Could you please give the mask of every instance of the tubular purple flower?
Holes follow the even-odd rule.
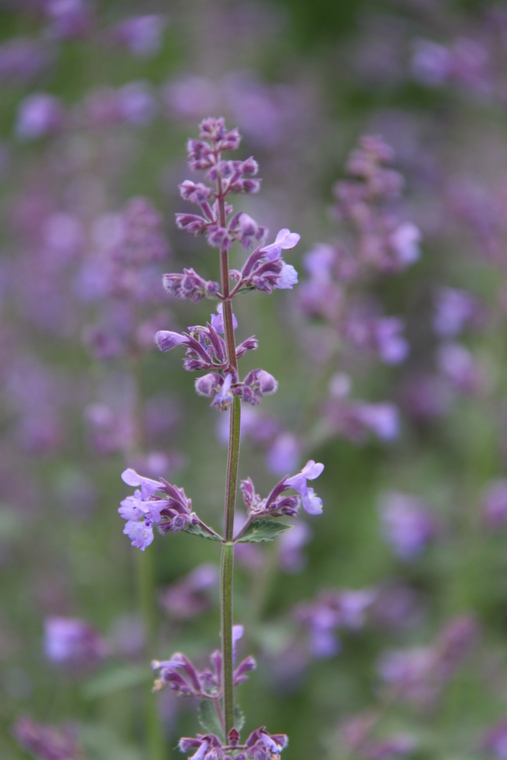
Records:
[[[297,233],[291,233],[289,229],[285,228],[278,232],[274,243],[259,249],[265,259],[269,261],[279,258],[281,255],[281,251],[287,249],[291,249],[296,246],[300,239],[300,235]]]
[[[147,517],[144,521],[138,521],[128,520],[124,528],[123,533],[129,537],[133,546],[143,551],[153,542],[154,538],[153,528]]]
[[[307,480],[313,480],[320,476],[325,466],[321,463],[317,463],[313,460],[309,460],[299,474],[285,480],[285,485],[295,490],[301,495],[303,507],[308,514],[315,515],[322,513],[322,500],[317,496],[312,488],[308,488],[307,484]]]
[[[249,372],[245,378],[244,383],[261,396],[275,393],[278,387],[278,383],[274,377],[269,373],[262,369],[256,369]]]
[[[122,472],[121,478],[126,484],[135,487],[140,485],[145,492],[152,494],[161,489],[163,484],[159,481],[154,480],[140,475],[132,468],[128,468]]]
[[[213,372],[196,379],[195,384],[195,390],[200,396],[210,397],[218,393],[224,382],[222,377],[216,373]]]
[[[233,378],[232,373],[228,373],[225,378],[220,392],[216,394],[211,406],[217,408],[221,411],[228,409],[233,398],[233,394],[231,390],[231,386]]]
[[[177,346],[187,343],[188,339],[187,337],[178,333],[170,331],[159,331],[156,333],[155,340],[157,345],[161,351],[167,351],[172,349]]]
[[[217,305],[217,314],[211,314],[211,325],[216,332],[222,335],[224,334],[223,313],[223,306],[221,303]],[[233,328],[235,331],[238,327],[238,323],[234,313],[232,318],[233,322]]]
[[[287,264],[283,262],[282,270],[277,279],[275,286],[276,289],[292,289],[294,285],[298,283],[298,273],[295,268],[291,265]]]

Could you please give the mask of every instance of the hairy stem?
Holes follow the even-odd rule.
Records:
[[[232,543],[224,543],[222,547],[221,568],[221,622],[222,644],[222,672],[223,694],[223,708],[225,735],[233,728],[234,716],[233,671],[232,613],[233,607],[233,573],[234,547]]]
[[[241,401],[235,396],[231,405],[225,496],[225,540],[222,546],[221,567],[221,588],[220,601],[221,611],[223,709],[225,736],[233,728],[234,720],[233,668],[233,648],[232,635],[233,613],[233,579],[234,547],[232,543],[237,485],[240,443]],[[233,322],[232,304],[230,298],[229,265],[228,252],[225,246],[220,252],[220,262],[221,284],[224,300],[222,305],[225,340],[229,365],[237,374],[237,361]],[[217,183],[217,194],[221,227],[226,226],[225,203],[220,177]]]

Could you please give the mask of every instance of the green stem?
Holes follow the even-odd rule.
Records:
[[[234,725],[233,655],[232,629],[233,619],[233,571],[234,557],[233,532],[240,444],[241,403],[239,397],[234,397],[231,406],[225,497],[225,540],[222,545],[221,566],[221,584],[220,603],[222,650],[222,673],[223,709],[225,738]],[[237,361],[233,322],[232,304],[230,297],[230,285],[228,251],[223,247],[220,251],[220,269],[222,293],[224,300],[222,301],[224,333],[229,368],[237,374]],[[220,174],[217,179],[217,197],[219,212],[219,220],[222,227],[226,227],[225,199]],[[218,162],[218,151],[216,157]]]
[[[233,670],[232,612],[233,608],[233,578],[234,544],[225,542],[222,546],[221,569],[221,623],[222,645],[222,661],[223,706],[225,737],[233,727],[234,715]]]

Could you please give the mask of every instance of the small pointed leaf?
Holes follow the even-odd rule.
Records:
[[[271,519],[259,519],[253,521],[242,536],[238,539],[238,543],[257,543],[271,541],[294,526]]]
[[[199,524],[194,524],[190,523],[184,530],[184,532],[217,542],[222,542],[222,539],[217,535],[213,535],[204,530]]]
[[[206,735],[210,733],[220,737],[222,736],[222,728],[214,705],[211,699],[200,700],[197,716],[199,724]]]

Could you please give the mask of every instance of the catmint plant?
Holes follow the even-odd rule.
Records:
[[[287,744],[287,736],[257,728],[242,742],[239,734],[244,720],[235,703],[234,690],[257,665],[252,655],[236,664],[235,645],[243,632],[243,626],[233,624],[233,573],[235,544],[268,542],[292,527],[278,518],[295,516],[301,505],[311,516],[322,513],[322,502],[310,485],[322,473],[324,466],[311,460],[295,475],[284,475],[265,497],[258,494],[251,478],[242,479],[240,486],[248,516],[241,527],[234,529],[240,443],[241,404],[258,405],[263,397],[277,392],[277,380],[267,371],[259,367],[241,376],[238,362],[249,351],[257,349],[258,343],[254,335],[236,343],[235,332],[239,327],[233,312],[233,300],[238,294],[258,290],[269,294],[278,289],[292,289],[298,278],[296,270],[282,258],[282,253],[298,244],[300,235],[281,229],[273,242],[267,244],[267,230],[243,211],[235,211],[229,199],[233,194],[259,192],[258,165],[254,159],[232,160],[223,157],[224,152],[238,149],[241,138],[237,130],[227,130],[223,118],[207,118],[201,123],[199,139],[190,139],[188,143],[189,166],[192,170],[204,172],[204,182],[185,181],[179,186],[182,198],[198,206],[199,213],[177,213],[177,226],[197,236],[203,236],[212,248],[218,249],[220,273],[216,281],[207,281],[192,269],[164,275],[163,282],[167,291],[177,298],[195,302],[207,297],[219,303],[206,325],[191,325],[185,333],[161,330],[156,334],[156,343],[163,352],[177,348],[184,349],[183,367],[188,371],[201,373],[195,381],[196,393],[211,400],[211,406],[219,412],[230,412],[223,535],[202,521],[186,491],[162,478],[153,479],[128,468],[122,475],[124,482],[136,490],[122,501],[119,512],[126,521],[124,531],[136,548],[145,551],[154,540],[154,527],[162,535],[183,531],[221,544],[220,598],[221,648],[210,655],[210,667],[200,670],[182,653],[175,653],[169,660],[152,662],[156,674],[155,691],[166,687],[180,695],[194,697],[200,701],[199,718],[204,733],[180,740],[179,749],[197,760],[225,758],[276,758]],[[239,243],[249,254],[241,269],[230,269],[229,254],[234,243]]]

